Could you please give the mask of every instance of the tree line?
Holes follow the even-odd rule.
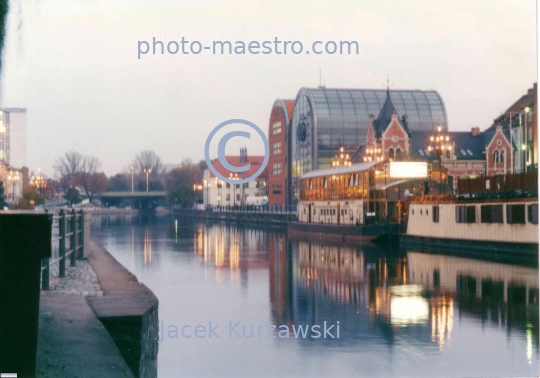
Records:
[[[53,167],[58,179],[47,181],[47,195],[49,196],[55,192],[62,192],[67,201],[71,204],[79,203],[83,194],[92,202],[95,196],[107,191],[121,192],[138,191],[146,191],[148,186],[148,191],[165,191],[167,202],[172,205],[189,205],[195,202],[197,194],[193,186],[202,182],[203,175],[207,163],[203,160],[196,163],[189,159],[184,159],[180,165],[167,171],[161,159],[154,151],[145,150],[138,153],[132,161],[121,172],[109,177],[101,170],[101,163],[98,158],[88,155],[83,155],[76,151],[69,151],[58,157]]]

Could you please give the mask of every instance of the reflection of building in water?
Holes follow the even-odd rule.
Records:
[[[268,245],[261,231],[242,229],[219,224],[214,225],[199,225],[193,236],[194,250],[199,257],[199,259],[204,265],[216,267],[216,281],[220,282],[226,279],[224,274],[228,271],[230,276],[230,281],[240,281],[247,285],[248,269],[266,269],[268,265],[266,250]]]
[[[418,252],[408,252],[407,257],[410,276],[413,282],[421,284],[427,289],[433,290],[437,294],[430,300],[437,300],[437,311],[431,308],[432,324],[437,324],[437,330],[433,335],[441,345],[442,328],[438,323],[445,322],[450,333],[452,327],[451,322],[453,315],[450,311],[453,307],[451,295],[457,298],[459,313],[464,312],[478,316],[484,321],[493,323],[499,326],[504,326],[509,333],[512,327],[524,330],[527,335],[533,335],[538,346],[538,318],[539,292],[538,269],[532,268],[451,256],[426,254]]]
[[[273,317],[275,324],[287,324],[291,318],[287,314],[287,310],[291,308],[291,299],[289,293],[291,293],[291,275],[290,270],[292,266],[291,254],[287,247],[288,241],[285,233],[281,232],[269,232],[268,236],[269,254],[269,291],[271,307]]]
[[[530,351],[538,342],[538,270],[530,268],[470,259],[410,252],[406,257],[386,252],[374,247],[359,247],[327,245],[302,241],[287,242],[283,236],[270,234],[270,292],[273,320],[277,324],[315,324],[322,319],[340,320],[344,338],[357,341],[364,337],[381,337],[390,341],[399,334],[434,343],[441,349],[447,345],[455,328],[455,322],[464,314],[496,322],[507,330],[511,327],[522,329],[531,340]],[[403,326],[408,328],[406,333],[399,331]]]

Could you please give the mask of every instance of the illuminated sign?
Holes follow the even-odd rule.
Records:
[[[428,173],[427,162],[390,162],[390,178],[423,178],[427,177]]]

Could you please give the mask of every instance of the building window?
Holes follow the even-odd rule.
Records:
[[[394,153],[394,149],[392,148],[390,148],[389,151],[389,158],[391,159],[395,157]]]
[[[481,205],[481,223],[503,223],[503,215],[502,205]]]
[[[279,121],[274,123],[273,122],[272,129],[272,133],[273,135],[278,134],[282,132],[282,125],[281,121]]]
[[[275,190],[271,193],[276,194],[281,194],[281,190]]]
[[[527,206],[528,208],[528,221],[533,224],[538,224],[538,204],[531,204]]]
[[[240,201],[241,199],[241,194],[237,194],[236,197],[236,201]]]
[[[425,156],[424,151],[422,149],[418,149],[418,152],[420,156]]]
[[[508,205],[506,206],[507,212],[507,223],[510,224],[525,224],[525,205]]]
[[[399,157],[401,153],[402,152],[400,148],[397,148],[396,151],[396,157]]]
[[[459,223],[476,223],[476,206],[457,206],[455,207],[456,217],[456,222]]]
[[[230,201],[230,194],[226,194],[226,201]]]
[[[494,163],[498,163],[499,161],[499,151],[495,150],[493,154],[494,154]]]
[[[282,142],[275,142],[277,143],[273,143],[272,147],[273,149],[272,154],[275,155],[280,154],[282,151]]]
[[[278,175],[282,173],[282,164],[280,163],[274,163],[272,167],[273,169],[272,173],[274,174],[272,175]]]
[[[313,181],[311,178],[309,181],[309,189],[313,189]]]
[[[231,184],[227,182],[226,184],[226,188],[230,188]]]
[[[432,213],[433,218],[433,222],[439,222],[439,210],[440,212],[439,206],[433,206]]]
[[[503,150],[501,150],[499,154],[499,161],[500,163],[504,163],[504,162],[505,154],[504,156],[505,151]]]
[[[220,202],[221,202],[221,194],[217,194],[217,201]]]

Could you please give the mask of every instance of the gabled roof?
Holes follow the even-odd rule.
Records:
[[[517,114],[522,111],[526,107],[534,107],[537,88],[537,84],[534,82],[533,88],[528,90],[527,94],[524,95],[519,99],[512,105],[502,114],[495,119],[493,124],[489,128],[488,130],[494,129],[499,124],[508,124],[508,120],[512,115],[512,118],[516,118]],[[514,121],[511,122],[514,123]]]
[[[496,129],[489,129],[474,136],[470,131],[464,132],[449,132],[444,134],[449,135],[452,142],[454,143],[455,149],[454,153],[457,160],[485,160],[484,152],[486,147],[491,141],[496,133]],[[432,159],[438,159],[438,157],[435,153],[431,153],[430,156],[426,156],[426,151],[430,143],[429,142],[430,136],[435,134],[429,132],[420,131],[416,132],[411,132],[411,156]],[[503,132],[507,139],[509,140],[509,132]],[[424,155],[419,152],[419,149],[423,151]]]
[[[390,93],[387,91],[387,97],[376,120],[373,121],[373,126],[376,138],[380,138],[382,134],[390,124],[394,113],[398,114],[398,121],[407,133],[410,134],[407,122],[406,117],[400,118],[398,113],[390,97]]]
[[[264,160],[264,156],[251,156],[247,155],[247,161],[250,165],[250,169],[243,173],[245,177],[249,177],[253,175],[261,166]],[[225,177],[229,177],[230,173],[227,169],[223,167],[218,159],[214,159],[212,162],[213,167],[221,174]],[[241,156],[226,156],[227,161],[234,166],[241,167],[247,164],[241,162]],[[216,177],[213,172],[209,170],[209,177],[212,178]]]

